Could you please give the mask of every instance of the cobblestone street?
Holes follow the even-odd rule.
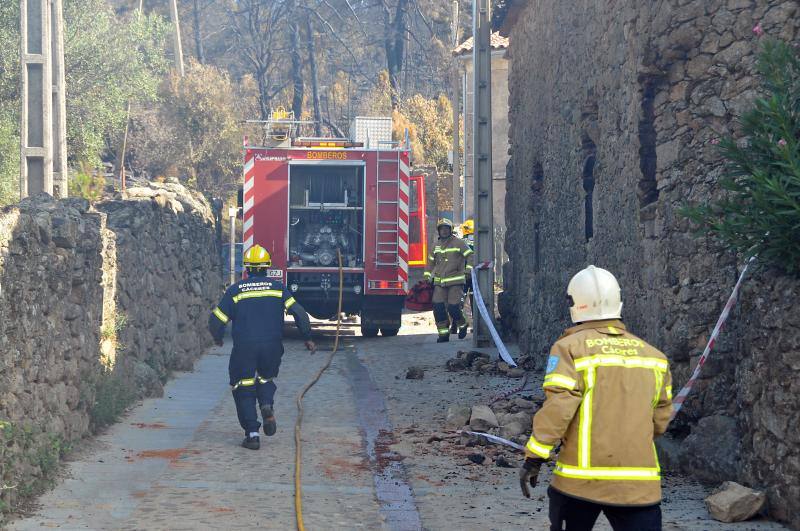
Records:
[[[424,317],[407,316],[400,337],[363,339],[349,325],[344,329],[343,345],[332,366],[306,397],[303,433],[304,516],[307,529],[547,529],[546,472],[530,501],[519,495],[515,468],[497,468],[490,458],[481,466],[468,461],[457,438],[428,443],[433,434],[448,436],[443,424],[447,406],[455,402],[476,403],[519,384],[519,380],[444,371],[444,361],[469,343],[436,344],[432,324]],[[320,351],[312,358],[297,339],[289,339],[278,384],[276,407],[279,429],[276,437],[262,437],[262,450],[255,452],[240,448],[241,435],[227,384],[228,345],[201,358],[193,372],[180,374],[165,387],[165,397],[145,401],[105,434],[84,443],[67,465],[65,474],[54,489],[42,497],[31,515],[12,524],[12,529],[234,529],[246,527],[294,529],[293,480],[293,451],[294,396],[319,368],[332,344],[330,337],[319,337]],[[665,483],[665,529],[780,529],[774,523],[721,524],[710,520],[701,502],[706,493],[699,485],[668,477]],[[411,364],[425,369],[424,380],[406,380],[405,374]],[[517,465],[519,457],[507,452],[508,460]]]

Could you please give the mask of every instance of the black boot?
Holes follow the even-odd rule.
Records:
[[[263,430],[266,436],[272,436],[276,433],[277,427],[276,420],[274,414],[273,405],[268,404],[261,407],[261,412],[263,423]]]
[[[468,329],[467,325],[465,323],[465,325],[459,328],[458,331],[458,337],[459,339],[463,339],[466,337]]]
[[[245,448],[253,450],[260,450],[260,440],[258,436],[249,437],[251,436],[246,436],[241,445]]]
[[[449,334],[447,335],[440,335],[437,340],[437,343],[440,343],[449,342]]]
[[[453,322],[450,327],[450,334],[456,334],[458,331],[458,327],[456,323],[454,322]]]

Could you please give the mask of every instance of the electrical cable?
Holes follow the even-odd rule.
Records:
[[[333,349],[329,356],[321,368],[297,396],[296,403],[298,413],[296,421],[294,438],[295,444],[295,474],[294,478],[296,526],[298,531],[305,531],[302,506],[302,445],[301,441],[302,429],[302,422],[304,413],[303,400],[306,394],[319,380],[323,374],[330,366],[339,346],[341,325],[341,318],[343,295],[343,268],[341,251],[337,249],[339,272],[339,285],[337,319],[336,332]]]

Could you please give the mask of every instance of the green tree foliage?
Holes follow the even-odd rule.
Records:
[[[102,199],[105,180],[104,176],[93,167],[85,162],[81,162],[78,169],[72,174],[69,183],[69,195],[72,197],[80,197],[88,200],[94,202]]]
[[[154,176],[167,175],[177,176],[204,192],[216,195],[225,195],[235,191],[240,171],[243,130],[242,121],[258,112],[258,93],[254,81],[248,77],[234,84],[229,76],[218,68],[193,61],[188,65],[185,77],[172,76],[162,86],[160,93],[161,104],[134,113],[134,122],[130,140],[133,167]]]
[[[18,197],[19,153],[19,136],[18,132],[19,104],[19,2],[0,2],[0,205],[9,203]]]
[[[128,21],[119,20],[105,0],[65,0],[65,48],[69,155],[72,161],[85,161],[98,166],[102,155],[108,148],[117,149],[110,143],[116,143],[125,125],[128,101],[147,102],[156,100],[159,84],[168,70],[168,63],[165,55],[168,26],[164,19],[156,15],[133,17]]]
[[[142,102],[155,101],[159,84],[167,70],[168,65],[165,54],[168,24],[159,16],[135,17],[128,21],[119,20],[105,0],[64,0],[68,152],[71,166],[80,166],[84,161],[97,168],[104,154],[114,150],[124,126],[128,101]],[[19,50],[19,1],[0,2],[0,204],[12,202],[18,197],[19,156],[19,107],[20,103]]]
[[[711,235],[728,248],[746,256],[758,255],[760,260],[794,274],[800,274],[800,141],[800,55],[797,49],[782,41],[766,40],[757,66],[763,79],[764,97],[757,100],[752,108],[741,117],[742,139],[726,138],[720,142],[720,149],[727,162],[727,175],[719,183],[727,193],[723,198],[708,205],[702,205],[684,209],[684,214],[699,224],[702,231]]]

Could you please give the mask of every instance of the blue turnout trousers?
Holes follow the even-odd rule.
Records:
[[[273,404],[277,387],[273,381],[278,375],[284,348],[279,338],[273,341],[253,343],[235,343],[229,360],[229,376],[239,421],[246,434],[258,431],[261,425],[258,419],[257,402],[259,407]]]

